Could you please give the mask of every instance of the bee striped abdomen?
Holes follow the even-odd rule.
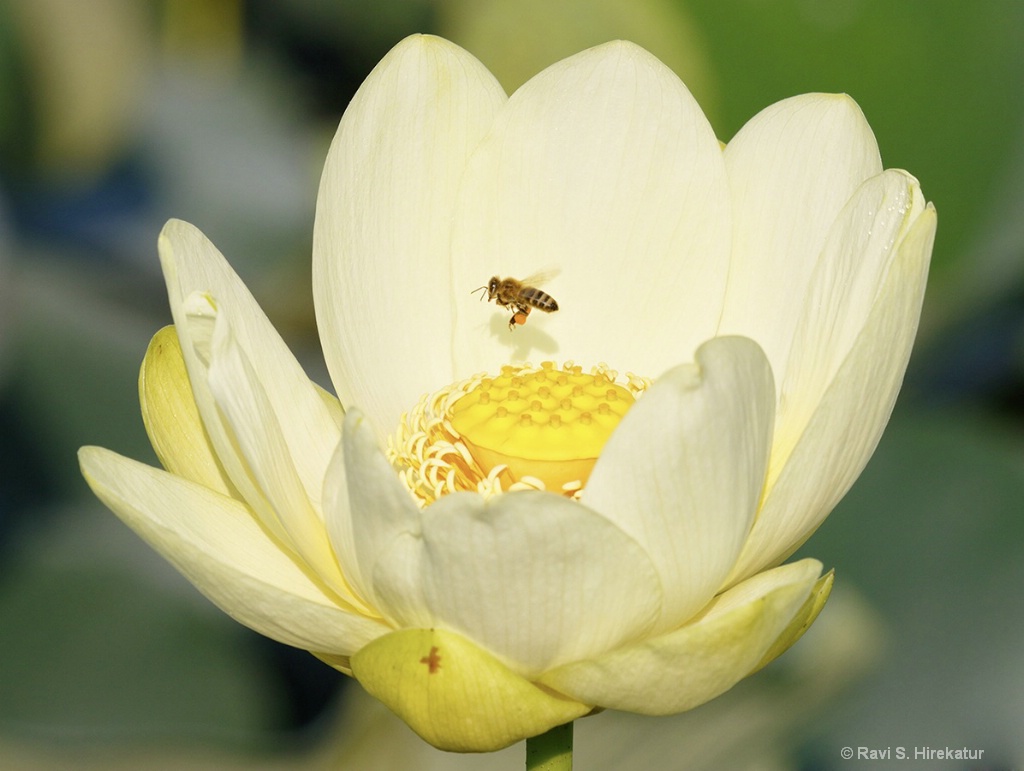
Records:
[[[558,310],[558,305],[552,296],[535,287],[525,286],[519,294],[518,299],[532,307],[542,311],[550,313]]]

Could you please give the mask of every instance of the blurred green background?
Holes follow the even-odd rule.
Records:
[[[951,761],[934,768],[1024,768],[1024,288],[1024,5],[1014,0],[957,3],[875,0],[547,0],[291,0],[1,0],[0,5],[0,768],[329,768],[520,768],[522,747],[491,756],[461,757],[432,751],[339,675],[306,655],[263,640],[217,611],[91,497],[77,470],[76,448],[97,443],[154,463],[138,413],[135,377],[149,336],[170,320],[154,247],[161,225],[171,216],[193,221],[223,250],[316,379],[324,383],[308,286],[312,223],[320,166],[345,105],[373,65],[404,35],[425,30],[449,37],[477,55],[511,91],[540,68],[609,38],[629,38],[657,54],[688,84],[725,142],[756,112],[778,99],[806,91],[846,91],[858,101],[875,131],[886,166],[911,170],[939,211],[939,229],[922,326],[906,383],[884,441],[858,484],[801,552],[837,569],[837,595],[807,638],[769,669],[693,714],[654,720],[607,713],[579,722],[577,767],[820,769],[887,766],[841,759],[842,746],[984,748],[983,764]]]

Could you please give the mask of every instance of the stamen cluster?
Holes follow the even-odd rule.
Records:
[[[547,360],[537,368],[530,364],[504,366],[498,375],[479,374],[423,397],[409,413],[403,414],[398,431],[388,442],[387,457],[420,506],[428,505],[447,493],[472,490],[486,496],[523,489],[556,490],[570,498],[578,497],[601,448],[632,403],[650,384],[649,380],[629,373],[620,383],[617,372],[600,363],[587,372],[569,360],[560,368]]]

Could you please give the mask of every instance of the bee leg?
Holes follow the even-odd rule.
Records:
[[[531,309],[527,306],[518,303],[514,308],[513,316],[510,320],[509,325],[510,330],[513,329],[517,325],[525,325],[526,321]]]

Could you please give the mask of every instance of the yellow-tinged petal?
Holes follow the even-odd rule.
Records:
[[[175,328],[168,325],[155,334],[149,345],[140,371],[139,391],[142,416],[148,436],[163,467],[170,472],[227,496],[239,498],[217,457],[204,428],[194,397]]]
[[[468,155],[490,127],[494,115],[507,98],[497,81],[475,58],[451,42],[432,36],[417,35],[404,39],[389,52],[362,84],[345,112],[327,158],[318,195],[313,245],[313,282],[317,321],[327,365],[342,404],[359,406],[381,440],[394,429],[399,416],[425,394],[454,380],[451,356],[451,311],[456,295],[461,302],[477,284],[453,287],[448,267],[454,202]]]
[[[803,309],[803,299],[831,224],[860,184],[883,170],[873,133],[856,103],[847,95],[805,94],[772,104],[749,121],[727,145],[724,154],[732,195],[734,223],[733,253],[725,304],[719,334],[743,334],[758,339],[780,381],[786,369],[793,333]]]
[[[808,559],[759,574],[719,596],[696,619],[675,630],[585,661],[575,662],[545,673],[538,682],[586,703],[609,708],[654,715],[671,714],[691,709],[725,692],[745,676],[757,665],[804,605],[821,571],[821,563]]]
[[[599,458],[580,500],[609,518],[641,544],[658,570],[665,597],[656,631],[673,628],[702,608],[720,587],[742,549],[754,519],[768,463],[775,399],[772,375],[763,352],[751,339],[735,337],[711,339],[698,350],[695,363],[674,368],[659,379],[628,412]]]
[[[829,599],[834,582],[834,571],[830,571],[817,580],[810,595],[782,633],[756,666],[749,674],[756,672],[780,656],[797,642],[812,625]]]
[[[587,714],[593,708],[537,686],[518,675],[488,653],[457,634],[436,629],[406,629],[379,638],[352,657],[351,666],[355,676],[369,693],[383,702],[425,740],[439,749],[464,752],[484,752],[497,750]]]
[[[217,313],[226,317],[239,346],[252,364],[285,440],[291,457],[309,500],[318,507],[326,465],[340,436],[337,412],[327,406],[316,388],[242,282],[213,244],[194,226],[179,220],[170,220],[161,232],[158,245],[171,308],[197,405],[210,439],[225,470],[241,494],[251,502],[250,495],[257,495],[246,478],[247,472],[225,431],[205,379],[204,366],[199,358],[187,314],[186,301],[197,293],[205,293],[216,299]]]
[[[175,327],[167,326],[156,333],[148,346],[139,377],[139,391],[141,411],[147,434],[163,467],[172,473],[226,495],[241,499],[221,465],[204,427],[194,396]],[[339,425],[343,418],[343,411],[336,397],[318,386],[314,386],[333,421]]]
[[[392,630],[382,622],[360,613],[317,585],[271,540],[242,503],[184,479],[96,447],[84,447],[79,453],[82,472],[94,493],[132,529],[182,573],[202,593],[233,618],[260,633],[285,644],[340,655],[350,655],[370,641]]]
[[[727,583],[732,583],[783,560],[811,535],[852,485],[877,446],[901,385],[919,321],[936,223],[936,211],[929,204],[911,227],[897,250],[897,255],[864,326],[781,470],[774,474],[769,470],[769,481],[758,517]]]
[[[728,183],[724,161],[712,128],[687,88],[669,68],[632,42],[614,41],[582,52],[547,68],[512,95],[470,161],[463,179],[453,227],[450,271],[455,284],[454,353],[457,372],[495,371],[509,361],[553,356],[593,362],[607,361],[617,369],[655,377],[689,357],[701,342],[713,336],[721,310],[729,264],[731,232]],[[522,279],[545,269],[558,269],[559,275],[545,286],[561,306],[556,314],[533,313],[525,326],[509,331],[507,312],[482,305],[468,293],[494,274]],[[637,344],[638,329],[643,329],[643,344]]]

